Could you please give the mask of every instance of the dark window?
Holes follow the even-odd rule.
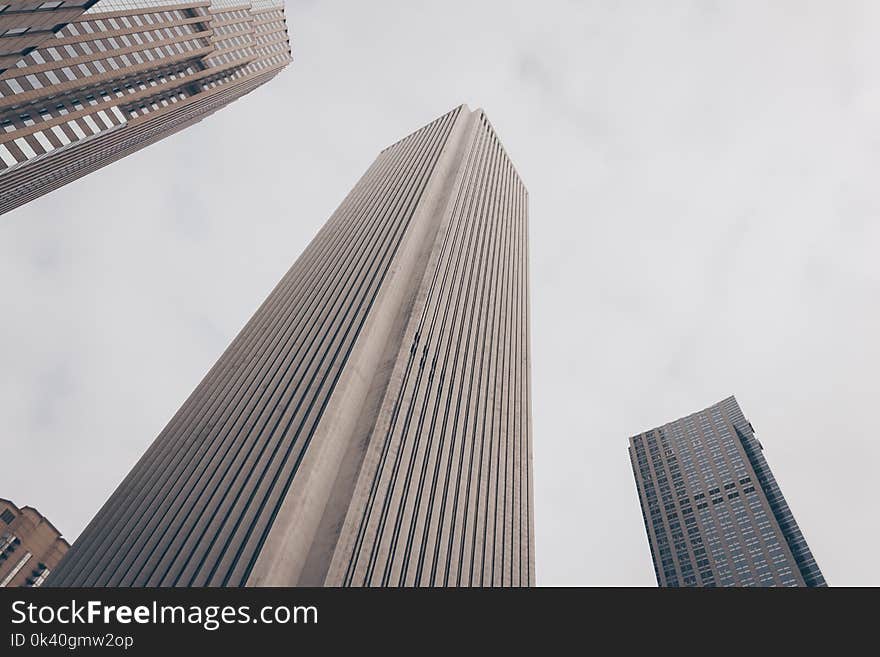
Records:
[[[15,518],[15,516],[7,507],[0,516],[0,517],[6,524],[10,524]]]

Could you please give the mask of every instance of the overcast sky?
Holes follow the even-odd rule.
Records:
[[[654,576],[626,447],[626,437],[736,395],[830,585],[880,585],[874,562],[880,536],[875,491],[880,444],[875,434],[880,343],[880,185],[880,4],[849,2],[697,2],[389,2],[349,3],[287,2],[295,62],[273,81],[197,125],[0,218],[0,496],[40,509],[73,541],[382,148],[462,102],[485,108],[530,192],[533,405],[538,584],[547,585],[655,585]]]

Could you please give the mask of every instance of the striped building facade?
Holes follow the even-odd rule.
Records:
[[[763,449],[733,396],[704,410],[630,438],[629,451],[658,584],[662,587],[693,586],[826,586],[825,580],[763,455]]]
[[[69,22],[77,18],[86,10],[95,4],[98,0],[8,0],[0,3],[0,75],[13,66],[47,40],[52,37]]]
[[[268,81],[292,60],[281,0],[104,0],[88,3],[77,0],[81,6],[39,39],[11,56],[0,80],[0,215],[192,124]],[[34,13],[56,13],[66,9],[67,1],[51,9],[0,13],[0,21],[10,19],[24,26]]]
[[[48,583],[57,586],[231,586],[254,585],[410,586],[526,586],[534,583],[529,333],[527,192],[484,113],[461,106],[383,151],[75,543]]]

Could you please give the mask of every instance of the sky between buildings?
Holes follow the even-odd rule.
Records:
[[[873,496],[880,443],[873,434],[880,353],[880,188],[875,184],[880,161],[880,5],[869,2],[602,2],[286,3],[295,62],[273,81],[198,125],[0,218],[0,495],[38,508],[72,540],[81,531],[376,156],[379,150],[462,102],[485,108],[530,192],[532,347],[537,574],[542,585],[655,585],[650,557],[626,449],[626,437],[736,395],[830,585],[880,585],[872,557],[880,535]]]

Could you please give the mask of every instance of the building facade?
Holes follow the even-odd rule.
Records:
[[[70,546],[57,529],[38,511],[32,507],[27,506],[20,508],[9,500],[0,498],[0,587],[37,587],[41,585],[67,552]]]
[[[0,215],[184,128],[267,82],[292,60],[282,0],[122,0],[31,2],[10,2],[0,14],[0,70],[0,143]]]
[[[704,410],[630,438],[629,451],[658,584],[662,587],[689,586],[826,586],[825,580],[762,453],[763,448],[733,396]]]
[[[0,75],[13,66],[48,39],[53,36],[69,22],[78,17],[87,9],[95,4],[98,0],[8,0],[0,4]]]
[[[226,586],[259,585],[406,586],[526,586],[534,582],[529,335],[527,192],[484,113],[461,106],[384,150],[75,543],[49,584],[64,586]]]

